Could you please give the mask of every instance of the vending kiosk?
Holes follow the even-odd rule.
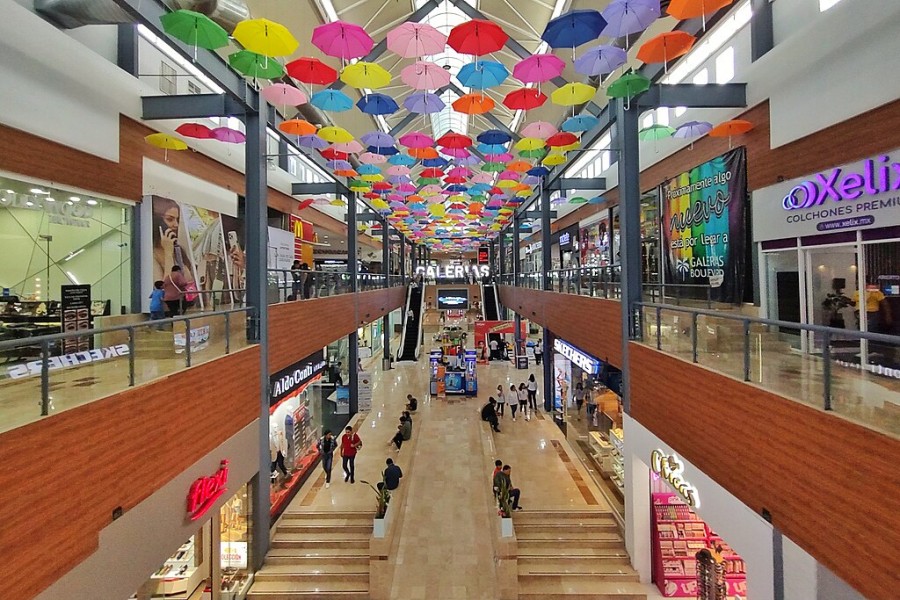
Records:
[[[442,396],[445,392],[445,368],[441,362],[443,354],[441,349],[432,349],[429,355],[430,367],[430,394],[433,396]]]
[[[477,395],[477,375],[476,371],[477,365],[478,351],[474,349],[465,349],[465,394],[468,396],[473,396]]]

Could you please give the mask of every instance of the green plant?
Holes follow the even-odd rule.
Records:
[[[497,492],[497,496],[499,507],[499,515],[504,518],[509,518],[512,514],[512,508],[510,502],[510,483],[507,477],[500,477],[498,483]]]
[[[390,502],[391,494],[387,487],[383,477],[381,484],[381,489],[364,480],[359,480],[363,483],[367,485],[375,492],[376,498],[376,518],[380,519],[385,517],[389,502]]]

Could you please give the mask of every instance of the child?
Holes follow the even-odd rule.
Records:
[[[164,282],[160,280],[154,281],[154,288],[149,296],[150,300],[150,320],[157,320],[165,318],[165,306],[163,301],[164,295]]]

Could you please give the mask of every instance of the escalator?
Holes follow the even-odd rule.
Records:
[[[499,305],[496,288],[494,284],[484,284],[482,287],[482,297],[483,301],[482,305],[483,313],[483,317],[485,321],[494,321],[499,320],[500,314]],[[502,334],[491,333],[489,336],[488,345],[492,341],[496,341],[499,347],[502,340]]]
[[[422,329],[422,314],[423,286],[413,285],[409,287],[407,302],[403,314],[404,323],[401,346],[397,354],[397,361],[416,361],[420,352]],[[408,316],[411,309],[413,313],[412,319]]]

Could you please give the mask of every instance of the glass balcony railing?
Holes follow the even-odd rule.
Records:
[[[268,304],[299,300],[321,298],[350,293],[354,292],[350,272],[336,271],[289,270],[270,270],[268,272]],[[370,291],[384,288],[386,279],[389,287],[401,286],[405,284],[406,279],[398,275],[390,275],[367,273],[358,273],[357,278],[357,291]]]

